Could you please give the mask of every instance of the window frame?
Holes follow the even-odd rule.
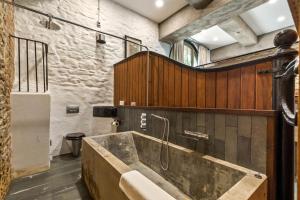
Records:
[[[196,63],[198,63],[198,58],[199,52],[195,44],[191,41],[187,39],[184,40],[184,47],[185,49],[185,46],[187,46],[192,49],[194,53],[194,58],[193,57],[192,61],[192,65],[188,65],[189,66],[194,67],[196,66],[194,62],[194,59],[195,58],[196,59]],[[172,57],[174,46],[174,44],[173,44],[170,50],[169,57],[170,58]],[[185,56],[184,52],[183,53],[184,55],[184,59],[185,61]],[[187,65],[188,64],[184,63],[185,64]],[[185,51],[184,50],[183,48],[183,51]]]

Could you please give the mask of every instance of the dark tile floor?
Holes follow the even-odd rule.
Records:
[[[81,167],[80,158],[74,158],[70,155],[65,155],[63,156],[55,157],[51,163],[51,169],[46,172],[40,173],[35,175],[22,178],[14,180],[11,185],[9,193],[5,200],[91,200],[87,190],[81,178]]]

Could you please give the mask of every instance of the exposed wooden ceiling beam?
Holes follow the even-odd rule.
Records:
[[[257,36],[253,30],[247,25],[241,17],[237,16],[223,22],[217,25],[234,38],[243,46],[248,46],[252,45],[257,44],[258,40]]]
[[[203,30],[220,23],[231,18],[243,13],[248,10],[258,6],[268,1],[269,0],[214,0],[204,9],[196,10],[191,6],[187,6],[182,9],[170,17],[160,24],[160,38],[162,41],[173,42],[181,40],[196,34]]]

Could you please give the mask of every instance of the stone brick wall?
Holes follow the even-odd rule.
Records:
[[[10,124],[10,94],[12,86],[13,80],[13,71],[14,45],[13,40],[8,35],[13,34],[14,30],[14,16],[13,14],[14,10],[9,6],[0,2],[0,199],[4,199],[6,193],[11,180],[11,147]]]
[[[16,9],[15,16],[16,35],[37,40],[43,41],[49,44],[49,87],[51,95],[51,111],[50,136],[52,141],[51,154],[56,155],[66,153],[70,150],[69,145],[63,140],[63,136],[71,132],[83,132],[89,135],[95,135],[110,132],[110,125],[111,119],[92,118],[92,107],[95,105],[111,105],[113,98],[113,65],[124,58],[124,42],[110,37],[106,37],[107,44],[103,45],[96,45],[96,33],[71,25],[55,21],[61,28],[59,31],[47,30],[39,23],[46,18],[21,9]],[[100,0],[101,14],[100,13],[101,24],[101,30],[112,33],[122,37],[128,35],[139,39],[153,51],[164,53],[163,44],[158,41],[158,24],[117,4],[110,0]],[[98,0],[66,0],[62,1],[56,0],[49,1],[39,0],[16,0],[17,3],[61,17],[96,29]],[[66,115],[66,105],[73,104],[80,106],[80,113],[73,115]]]

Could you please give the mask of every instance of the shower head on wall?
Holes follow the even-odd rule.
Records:
[[[54,30],[57,31],[61,29],[59,25],[57,23],[53,22],[51,15],[48,20],[41,20],[40,23],[41,24],[46,28],[50,30]]]

